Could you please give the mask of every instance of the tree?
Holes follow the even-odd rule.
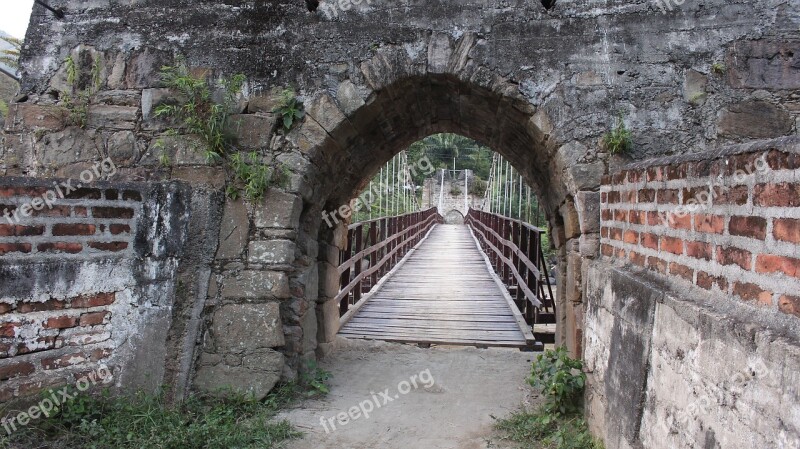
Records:
[[[23,40],[8,36],[2,36],[0,39],[1,40],[11,45],[12,48],[0,51],[0,63],[6,64],[8,66],[15,69],[19,67],[19,63],[18,63]]]

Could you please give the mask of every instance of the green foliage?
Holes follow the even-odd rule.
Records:
[[[287,421],[277,422],[273,419],[278,409],[298,397],[296,385],[288,384],[279,387],[261,403],[247,396],[232,395],[225,399],[192,396],[177,406],[169,406],[163,394],[153,396],[141,393],[131,397],[113,397],[106,393],[99,397],[81,396],[67,403],[54,415],[34,422],[5,440],[6,446],[70,449],[201,449],[226,449],[230,448],[257,449],[276,447],[282,441],[300,436]],[[1,438],[0,447],[4,447]]]
[[[566,418],[540,410],[534,413],[522,412],[516,412],[506,419],[501,420],[496,424],[496,428],[505,434],[507,439],[521,443],[524,449],[603,449],[603,444],[593,438],[584,419],[577,417]]]
[[[462,194],[462,190],[457,185],[453,184],[451,186],[450,192],[449,192],[451,196],[459,196]]]
[[[331,373],[319,367],[315,361],[310,361],[306,363],[305,370],[300,373],[300,384],[306,388],[305,395],[309,397],[315,397],[327,395],[330,390],[327,382],[332,377]]]
[[[711,72],[717,75],[724,75],[727,69],[724,63],[717,61],[711,64]]]
[[[622,116],[620,115],[616,124],[612,128],[612,129],[603,136],[603,142],[607,150],[612,154],[619,154],[628,152],[632,149],[633,145],[631,132],[625,126]]]
[[[20,51],[23,44],[22,40],[9,36],[0,37],[0,40],[4,41],[12,46],[12,48],[0,51],[0,62],[10,67],[15,69],[19,67],[19,61]]]
[[[582,370],[583,365],[580,360],[572,359],[564,347],[560,347],[555,350],[549,350],[538,356],[532,367],[532,373],[528,380],[533,387],[541,389],[548,399],[544,408],[547,412],[565,415],[573,413],[582,409],[582,401],[586,378]]]
[[[569,357],[565,348],[561,347],[555,350],[549,350],[538,356],[536,361],[532,364],[532,371],[528,381],[533,386],[542,390],[546,398],[545,404],[533,413],[522,411],[513,414],[508,418],[499,421],[496,427],[505,434],[508,439],[522,443],[524,448],[531,449],[602,449],[603,445],[592,438],[585,421],[581,417],[586,377],[582,370],[582,362]]]
[[[9,107],[7,103],[1,99],[0,100],[0,117],[5,117],[7,116],[9,111]]]
[[[80,75],[80,69],[72,56],[68,56],[64,61],[67,78],[67,82],[70,87],[68,91],[62,91],[60,97],[67,112],[66,120],[68,124],[82,128],[86,127],[88,123],[88,118],[89,106],[94,95],[100,89],[101,85],[100,73],[101,69],[100,60],[99,56],[93,59],[91,71],[92,84],[84,89],[79,89],[78,82]]]
[[[299,102],[293,89],[284,89],[281,94],[277,107],[272,111],[279,114],[281,118],[282,129],[286,132],[290,131],[296,122],[303,119],[305,115],[302,103]]]
[[[285,183],[288,176],[286,167],[280,166],[271,166],[263,163],[261,155],[256,152],[243,154],[237,149],[234,134],[230,128],[235,124],[230,121],[230,112],[246,80],[244,75],[239,74],[221,80],[218,86],[222,92],[222,101],[215,101],[212,89],[206,80],[192,75],[185,61],[179,59],[177,65],[162,67],[161,74],[163,85],[175,91],[180,101],[158,105],[154,112],[154,117],[171,120],[186,133],[199,136],[205,144],[201,150],[207,162],[211,164],[222,163],[228,173],[230,182],[226,189],[227,195],[233,199],[241,197],[251,201],[261,200],[271,185]],[[177,135],[179,130],[172,128],[169,133]]]

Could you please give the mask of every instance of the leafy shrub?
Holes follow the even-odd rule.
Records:
[[[281,117],[282,129],[287,132],[291,130],[296,121],[304,119],[305,113],[303,110],[303,106],[296,97],[295,91],[292,89],[286,89],[282,91],[277,107],[272,111],[278,113]]]
[[[572,359],[564,347],[553,350],[549,350],[538,356],[532,367],[532,373],[528,380],[533,387],[541,389],[547,397],[546,410],[551,413],[558,413],[564,415],[574,413],[582,409],[582,401],[586,378],[582,370],[583,365],[580,360]]]

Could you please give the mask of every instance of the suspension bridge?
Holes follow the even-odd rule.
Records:
[[[437,208],[425,211],[355,223],[348,228],[348,247],[341,253],[339,302],[341,319],[339,336],[409,343],[533,349],[554,341],[555,308],[554,293],[547,271],[541,244],[542,230],[522,221],[483,211],[470,210],[463,225],[445,225]]]

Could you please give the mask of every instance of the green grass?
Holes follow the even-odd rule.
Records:
[[[41,419],[9,437],[0,436],[0,449],[266,449],[274,447],[280,442],[301,436],[287,421],[275,421],[274,417],[279,410],[299,398],[323,394],[328,390],[323,383],[330,375],[322,370],[314,370],[311,375],[301,378],[302,387],[296,383],[288,383],[278,387],[263,401],[255,401],[242,395],[233,395],[225,399],[192,396],[178,406],[170,406],[163,395],[138,394],[132,397],[114,397],[105,392],[97,397],[81,396],[68,403],[56,414],[47,419]]]
[[[496,428],[502,432],[506,439],[516,442],[521,443],[520,447],[526,449],[603,449],[603,444],[595,440],[589,432],[588,427],[584,419],[575,416],[567,417],[550,413],[541,409],[535,412],[518,411],[505,419],[498,421]]]

